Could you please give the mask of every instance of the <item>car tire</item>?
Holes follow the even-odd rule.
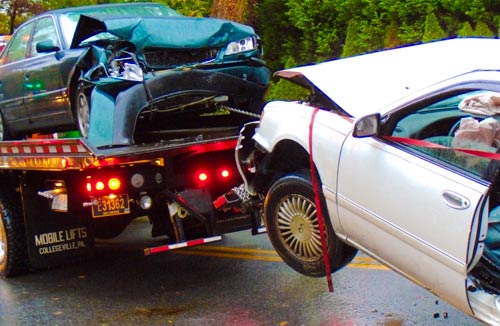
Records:
[[[29,271],[29,263],[27,249],[27,243],[24,220],[21,208],[22,207],[20,197],[16,192],[4,190],[0,192],[0,275],[7,277],[19,275]]]
[[[264,205],[264,216],[269,237],[274,248],[285,262],[296,271],[304,275],[316,277],[321,277],[326,275],[324,260],[313,189],[309,172],[287,175],[277,180],[271,187],[266,197]],[[350,262],[356,254],[357,250],[341,242],[335,234],[329,220],[326,205],[322,194],[322,210],[324,215],[328,256],[329,256],[331,272],[338,270]]]
[[[2,114],[0,112],[0,141],[8,140],[12,138],[11,137],[5,124],[5,122]]]
[[[90,97],[91,87],[84,83],[78,83],[77,89],[75,93],[74,104],[74,112],[75,122],[77,126],[80,133],[81,137],[86,138],[88,135],[90,119],[90,110],[91,112],[90,103]]]

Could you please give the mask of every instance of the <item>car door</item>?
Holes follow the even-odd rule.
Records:
[[[7,47],[2,53],[0,59],[2,65],[0,65],[0,108],[3,119],[7,126],[8,131],[12,132],[22,130],[29,128],[30,123],[28,114],[24,102],[25,84],[24,69],[25,59],[34,23],[27,23],[19,28],[13,36]]]
[[[455,137],[452,130],[460,118],[471,115],[460,111],[457,107],[462,95],[455,94],[434,100],[387,118],[389,127],[383,136],[374,138],[358,138],[348,137],[342,149],[338,177],[338,215],[344,231],[348,239],[411,279],[431,290],[464,311],[470,311],[466,291],[466,281],[469,265],[481,252],[479,245],[484,239],[484,226],[487,221],[487,210],[482,210],[489,184],[485,177],[491,160],[463,153],[450,148]]]
[[[72,117],[70,107],[62,80],[61,71],[61,65],[63,57],[59,51],[43,52],[41,53],[37,51],[37,44],[41,42],[50,42],[55,49],[57,48],[61,49],[61,42],[52,16],[44,16],[37,20],[30,45],[25,67],[25,104],[29,114],[32,123],[37,130],[72,123]]]

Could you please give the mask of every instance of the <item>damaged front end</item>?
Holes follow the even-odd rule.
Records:
[[[236,135],[243,124],[259,117],[270,78],[270,71],[262,59],[262,50],[259,39],[250,27],[217,19],[178,17],[113,18],[103,20],[81,15],[71,47],[91,42],[91,48],[81,61],[91,66],[81,78],[91,90],[91,110],[88,137],[89,142],[96,147],[122,146],[147,142],[168,141],[202,140]]]
[[[478,234],[475,249],[477,258],[471,262],[467,280],[467,294],[472,311],[477,318],[492,325],[500,325],[500,186],[498,176],[490,187],[488,199],[485,203],[481,226],[476,234]],[[498,161],[493,161],[490,163],[493,170],[497,170],[498,175]]]

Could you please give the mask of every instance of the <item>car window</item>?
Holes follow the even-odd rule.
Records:
[[[21,26],[10,41],[9,47],[6,53],[2,53],[6,56],[2,60],[3,63],[8,63],[20,60],[25,58],[32,31],[34,24],[29,22],[28,24]]]
[[[44,41],[51,41],[53,46],[60,46],[57,35],[56,29],[52,17],[45,17],[37,20],[35,30],[33,34],[32,39],[30,50],[29,57],[32,57],[43,54],[36,51],[36,43]]]
[[[494,160],[490,154],[500,151],[500,94],[484,90],[477,90],[458,95],[454,95],[436,102],[417,109],[399,119],[392,132],[393,140],[398,141],[420,152],[444,163],[452,165],[481,178],[488,180],[492,178],[493,168],[498,168],[498,160]]]

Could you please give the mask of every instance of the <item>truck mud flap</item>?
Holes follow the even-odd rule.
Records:
[[[52,199],[47,195],[43,196],[39,195],[50,193],[53,187],[57,184],[61,193],[69,189],[76,193],[79,188],[73,173],[33,172],[29,172],[23,175],[21,182],[21,188],[25,223],[30,264],[34,269],[46,268],[88,257],[92,252],[94,244],[91,232],[90,221],[85,215],[82,209],[75,203],[81,203],[81,200],[70,200],[66,196],[66,208],[62,202],[58,211],[53,210]]]

